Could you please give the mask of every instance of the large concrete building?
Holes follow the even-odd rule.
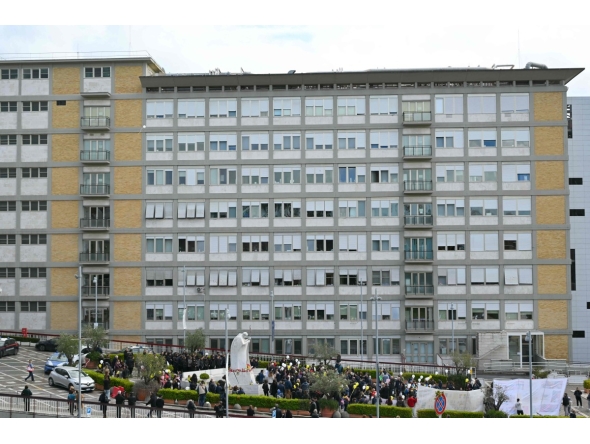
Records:
[[[566,86],[582,69],[500,69],[464,68],[280,74],[166,74],[151,57],[60,60],[0,60],[0,324],[2,329],[59,332],[77,330],[78,283],[74,276],[83,265],[82,300],[84,322],[97,322],[107,327],[113,339],[182,344],[184,300],[187,330],[204,327],[210,348],[223,346],[227,308],[230,334],[247,330],[252,338],[252,351],[307,354],[320,342],[330,343],[345,356],[359,356],[363,339],[367,355],[374,355],[377,318],[382,358],[420,362],[443,361],[453,349],[475,353],[482,362],[527,360],[526,331],[533,331],[535,359],[569,359],[572,347]]]

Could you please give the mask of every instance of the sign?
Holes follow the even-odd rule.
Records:
[[[29,337],[28,336],[28,329],[26,328],[22,328],[21,331],[22,336],[25,338]]]
[[[91,417],[92,409],[90,406],[88,407],[86,407],[86,415],[87,417]]]
[[[440,395],[435,398],[434,407],[435,413],[438,415],[442,415],[444,412],[446,408],[447,402],[446,397],[444,393],[441,393]]]

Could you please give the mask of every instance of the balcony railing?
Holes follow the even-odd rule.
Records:
[[[110,161],[110,151],[104,150],[81,150],[80,153],[80,160],[90,162],[106,162]]]
[[[100,322],[99,321],[98,326],[103,328],[106,330],[110,329],[109,328],[109,322]],[[89,327],[94,327],[94,322],[90,321],[83,321],[82,323],[82,327],[91,326]]]
[[[80,262],[108,262],[110,259],[110,254],[108,253],[80,253]]]
[[[101,117],[81,117],[80,124],[82,128],[106,128],[110,127],[110,117],[103,116]]]
[[[409,215],[404,217],[404,226],[416,226],[420,227],[425,226],[433,226],[433,215]]]
[[[416,286],[407,286],[405,287],[406,291],[406,295],[430,295],[430,296],[434,294],[434,286],[430,285],[420,285]]]
[[[80,188],[80,194],[83,195],[106,195],[110,194],[110,185],[81,185]]]
[[[431,112],[403,112],[403,121],[406,122],[412,123],[413,122],[423,122],[430,123],[432,119],[431,118]]]
[[[411,321],[406,321],[406,330],[411,331],[430,331],[434,330],[434,321],[430,320],[409,320]]]
[[[80,219],[80,228],[85,229],[105,229],[110,228],[110,219],[86,219],[82,218],[84,219]]]
[[[430,181],[404,181],[404,190],[414,192],[423,192],[421,191],[431,192],[433,189],[433,183],[430,179]]]
[[[422,145],[420,146],[404,146],[403,149],[404,157],[432,157],[432,145]]]
[[[432,250],[428,251],[418,251],[406,250],[405,253],[405,260],[410,261],[432,261],[433,259],[433,252]]]
[[[94,298],[96,296],[104,298],[110,295],[110,286],[99,286],[89,285],[82,287],[82,296],[90,297]]]

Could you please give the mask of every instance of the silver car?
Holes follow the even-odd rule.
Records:
[[[49,386],[60,386],[67,388],[72,385],[77,392],[78,390],[78,380],[79,376],[77,368],[64,366],[60,366],[52,370],[48,379]],[[94,391],[95,387],[94,380],[82,371],[81,376],[81,391]]]

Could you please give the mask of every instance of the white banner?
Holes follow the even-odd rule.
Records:
[[[465,391],[451,390],[441,390],[439,391],[444,392],[447,402],[446,410],[453,410],[475,412],[484,412],[484,407],[483,403],[484,397],[483,392],[480,390]],[[434,409],[434,402],[436,393],[439,389],[430,388],[423,386],[418,386],[417,403],[417,410],[428,409]]]
[[[557,379],[535,379],[532,381],[533,401],[533,414],[538,415],[559,416],[563,396],[566,391],[567,381],[566,377]],[[519,398],[525,415],[530,415],[530,392],[529,379],[516,379],[514,380],[494,380],[494,392],[498,387],[502,387],[509,399],[502,404],[501,410],[510,415],[516,415],[515,404]]]

